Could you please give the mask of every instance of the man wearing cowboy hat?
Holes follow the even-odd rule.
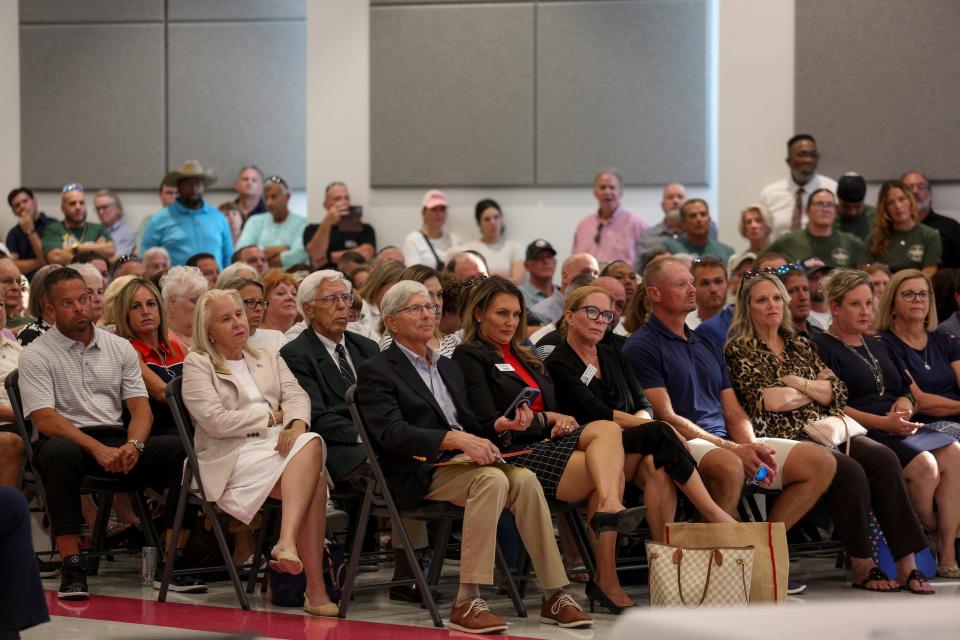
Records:
[[[214,183],[217,177],[211,172],[205,171],[197,160],[188,160],[169,175],[177,184],[178,196],[176,200],[156,214],[147,226],[141,244],[142,251],[155,246],[162,246],[169,252],[172,265],[183,265],[194,254],[205,252],[213,254],[222,268],[229,264],[233,249],[232,235],[226,219],[220,211],[203,201],[204,187]]]

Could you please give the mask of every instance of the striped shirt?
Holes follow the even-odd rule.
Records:
[[[140,370],[138,355],[128,341],[97,327],[91,344],[85,345],[64,335],[55,326],[22,351],[19,363],[21,393],[24,406],[24,414],[28,416],[39,409],[52,408],[79,428],[102,426],[122,426],[122,402],[131,398],[148,397]]]

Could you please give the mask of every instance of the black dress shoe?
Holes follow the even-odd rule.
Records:
[[[389,596],[390,600],[399,601],[415,604],[420,603],[423,609],[421,593],[415,584],[411,585],[399,585],[390,587],[389,592]],[[431,591],[435,603],[440,603],[443,599],[443,595],[437,591]]]

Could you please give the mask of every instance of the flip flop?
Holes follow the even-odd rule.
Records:
[[[875,566],[870,569],[866,578],[858,583],[851,583],[851,587],[868,591],[882,593],[893,593],[901,591],[901,587],[897,587],[892,589],[887,589],[871,588],[867,586],[870,582],[879,581],[892,581],[882,570]]]
[[[910,572],[910,573],[905,584],[901,585],[902,588],[912,593],[919,595],[934,595],[936,591],[926,591],[919,589],[914,589],[909,586],[911,581],[917,581],[922,584],[924,583],[929,584],[928,580],[922,573],[915,569]]]

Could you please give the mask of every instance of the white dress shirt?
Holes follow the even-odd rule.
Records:
[[[770,211],[773,221],[773,227],[771,238],[775,239],[791,230],[791,223],[795,207],[797,190],[801,188],[804,190],[803,197],[803,205],[801,213],[801,228],[805,227],[807,220],[805,212],[807,200],[812,193],[818,189],[825,188],[836,194],[837,182],[831,178],[818,174],[814,174],[810,181],[801,187],[793,180],[792,176],[772,183],[763,188],[759,199]]]

